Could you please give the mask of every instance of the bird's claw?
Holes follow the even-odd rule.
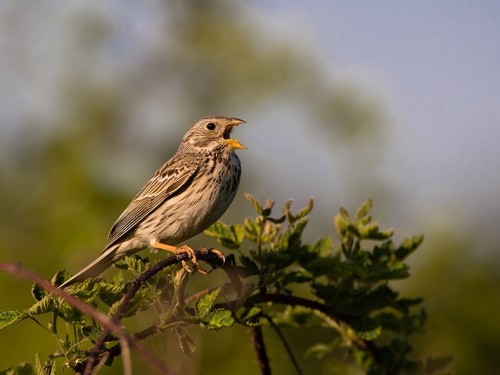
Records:
[[[194,271],[189,267],[188,263],[184,260],[181,261],[183,267],[186,272],[192,273],[197,271],[205,275],[209,273],[201,267],[198,262],[197,259],[195,251],[190,247],[187,245],[183,245],[176,250],[176,254],[178,255],[187,254],[189,258],[191,263],[193,264],[195,268]]]

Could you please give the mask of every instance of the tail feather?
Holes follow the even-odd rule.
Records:
[[[89,278],[92,278],[97,276],[103,272],[109,267],[117,260],[115,256],[116,254],[116,248],[111,248],[106,250],[95,260],[73,276],[60,285],[61,289],[77,282],[83,281]]]

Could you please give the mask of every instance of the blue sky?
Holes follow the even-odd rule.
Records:
[[[465,189],[470,193],[494,193],[500,189],[500,153],[498,145],[500,134],[500,3],[492,1],[415,1],[351,1],[347,2],[335,1],[247,1],[245,5],[263,13],[266,17],[282,20],[284,32],[299,28],[310,35],[325,58],[340,72],[347,71],[370,77],[383,87],[394,116],[396,137],[392,145],[392,152],[388,157],[397,173],[405,174],[411,165],[410,179],[460,190]]]

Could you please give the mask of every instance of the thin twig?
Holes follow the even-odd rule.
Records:
[[[293,306],[300,306],[309,308],[315,310],[317,310],[333,318],[334,319],[341,320],[347,323],[353,320],[354,316],[341,313],[334,308],[323,303],[305,298],[289,295],[274,293],[259,293],[249,297],[244,301],[243,306],[248,307],[256,306],[256,304],[269,302],[274,303]],[[230,301],[215,304],[214,308],[224,308],[231,309],[238,304],[242,302],[238,299]]]
[[[157,325],[153,325],[135,334],[134,337],[137,340],[142,340],[150,336],[159,332]],[[116,357],[121,354],[121,345],[117,344],[113,346],[108,350],[109,356],[109,358],[113,358]]]
[[[292,351],[281,330],[276,324],[271,317],[265,314],[261,315],[266,319],[277,334],[295,368],[297,374],[299,375],[303,375],[303,372],[300,367]]]
[[[338,312],[334,307],[327,305],[323,303],[296,296],[273,293],[259,293],[249,297],[243,302],[242,306],[249,308],[260,304],[269,302],[279,304],[293,306],[300,306],[312,309],[324,314],[335,322],[341,321],[350,324],[357,316]],[[368,349],[375,362],[377,360],[377,346],[371,341],[361,339],[357,337],[350,339],[357,347],[364,350]],[[242,302],[238,299],[234,300],[215,304],[214,308],[230,309],[231,310]]]
[[[255,351],[257,355],[257,359],[260,370],[262,375],[271,375],[272,373],[269,359],[265,345],[263,334],[261,325],[251,329],[252,331],[252,343]]]

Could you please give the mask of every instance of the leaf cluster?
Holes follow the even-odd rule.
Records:
[[[369,214],[372,207],[372,200],[367,200],[352,216],[342,207],[333,220],[338,244],[334,247],[334,240],[330,237],[324,237],[311,244],[303,243],[302,236],[308,222],[308,216],[313,207],[313,200],[294,214],[291,209],[292,200],[286,202],[281,215],[272,216],[274,201],[260,202],[251,195],[245,196],[259,215],[255,218],[246,218],[243,224],[226,225],[220,222],[204,232],[226,247],[241,251],[240,260],[242,265],[239,275],[252,281],[246,283],[246,297],[251,296],[249,305],[252,309],[261,308],[261,314],[271,314],[274,321],[282,326],[301,328],[321,325],[332,329],[336,334],[330,343],[318,343],[309,349],[308,354],[320,358],[342,351],[343,358],[349,357],[360,365],[369,373],[432,373],[441,369],[450,361],[447,357],[438,362],[443,366],[429,367],[426,363],[411,358],[412,346],[409,340],[413,334],[422,333],[427,316],[422,306],[423,299],[402,297],[391,285],[391,281],[404,279],[410,277],[407,259],[424,241],[421,235],[404,239],[399,245],[392,240],[394,230],[382,230]],[[275,302],[271,305],[252,303],[259,300]]]

